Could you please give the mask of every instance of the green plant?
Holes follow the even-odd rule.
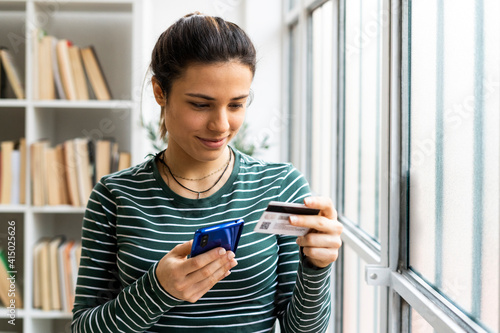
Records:
[[[232,142],[233,146],[240,151],[248,155],[252,156],[260,150],[267,149],[269,148],[269,142],[268,144],[269,137],[267,134],[262,140],[258,141],[254,140],[251,142],[248,141],[247,135],[248,125],[244,123],[235,137]]]

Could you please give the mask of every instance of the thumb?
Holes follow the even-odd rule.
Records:
[[[171,250],[171,254],[175,255],[177,257],[184,258],[188,256],[191,252],[191,249],[193,240],[190,240],[190,241],[180,244],[176,246]]]

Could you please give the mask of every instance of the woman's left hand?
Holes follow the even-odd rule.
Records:
[[[297,237],[297,244],[303,248],[303,254],[306,256],[310,263],[317,267],[323,268],[338,259],[338,251],[342,244],[341,235],[343,228],[342,224],[337,221],[337,213],[330,198],[324,197],[309,197],[304,200],[304,204],[308,207],[320,209],[319,215],[300,215],[290,216],[290,223],[295,226],[305,227],[310,228],[309,232],[304,236]]]

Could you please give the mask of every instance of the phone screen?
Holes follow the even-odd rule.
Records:
[[[242,219],[239,220],[199,229],[195,232],[190,257],[193,257],[217,247],[222,247],[229,251],[236,253],[237,246],[241,235],[244,223]]]

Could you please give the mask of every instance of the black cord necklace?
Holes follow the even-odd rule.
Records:
[[[165,166],[176,183],[183,188],[193,193],[197,193],[197,199],[200,199],[201,194],[205,193],[211,190],[217,185],[224,175],[229,166],[231,159],[232,154],[231,153],[231,149],[229,149],[229,158],[227,163],[222,173],[215,183],[209,188],[205,190],[201,191],[196,191],[189,188],[180,183],[176,178],[167,164],[164,160],[164,151],[161,158],[159,158],[160,162]]]

